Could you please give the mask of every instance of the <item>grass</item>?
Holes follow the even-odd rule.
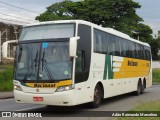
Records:
[[[3,91],[12,91],[13,89],[13,66],[11,65],[0,65],[0,89],[1,93]]]
[[[139,111],[143,111],[151,113],[153,113],[149,111],[159,112],[160,110],[160,100],[158,101],[153,101],[145,103],[142,104],[137,106],[129,111],[129,112],[133,112],[136,113],[134,112],[140,113],[138,112],[143,113]],[[115,119],[113,120],[160,120],[160,117],[120,117]]]
[[[141,104],[142,105],[139,105],[129,111],[160,111],[160,100],[157,101],[153,101]]]
[[[153,69],[152,73],[153,83],[160,83],[160,69]]]

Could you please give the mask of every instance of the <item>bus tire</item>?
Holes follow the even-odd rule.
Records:
[[[144,88],[145,90],[144,85],[145,84],[141,84],[141,89],[140,93],[143,94],[144,92]]]
[[[141,94],[142,90],[142,84],[139,80],[137,87],[136,95],[139,96]]]
[[[100,106],[103,96],[103,92],[102,89],[99,84],[97,84],[94,91],[94,97],[92,103],[91,101],[91,106],[92,108],[96,108]]]

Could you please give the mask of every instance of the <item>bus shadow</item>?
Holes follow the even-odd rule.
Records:
[[[103,99],[102,104],[102,105],[106,105],[114,102],[118,102],[118,101],[131,98],[137,97],[147,94],[151,93],[149,91],[145,91],[144,93],[138,96],[137,96],[135,92],[128,93],[115,96],[109,98]]]

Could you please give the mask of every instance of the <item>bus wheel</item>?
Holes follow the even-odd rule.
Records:
[[[100,85],[97,84],[94,91],[94,99],[92,103],[91,102],[91,107],[94,108],[96,108],[100,106],[102,100],[103,94],[102,90],[100,86]]]
[[[144,92],[144,84],[141,84],[141,89],[140,93],[143,94]]]
[[[138,82],[136,94],[137,95],[139,96],[141,94],[142,90],[142,83],[140,82]]]

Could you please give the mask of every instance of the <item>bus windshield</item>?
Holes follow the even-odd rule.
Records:
[[[21,33],[19,41],[20,39],[20,41],[29,40],[45,39],[63,38],[70,38],[74,36],[74,28],[75,24],[73,23],[67,24],[68,23],[64,24],[56,24],[44,25],[34,26],[24,27]]]
[[[15,72],[14,79],[19,80],[39,80],[39,81],[43,80],[56,81],[68,79],[72,79],[71,78],[72,63],[69,56],[69,42],[43,42],[41,43],[33,43],[21,44],[17,46],[17,51],[15,65]]]

